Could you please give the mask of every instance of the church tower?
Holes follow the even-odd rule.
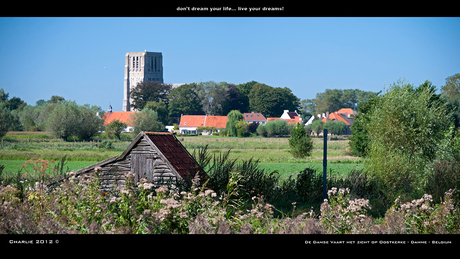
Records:
[[[130,105],[132,101],[130,97],[130,93],[133,88],[137,86],[138,83],[146,81],[155,81],[163,83],[163,77],[162,54],[161,52],[149,52],[145,51],[143,52],[127,52],[125,56],[124,81],[124,88],[123,111],[131,111]]]

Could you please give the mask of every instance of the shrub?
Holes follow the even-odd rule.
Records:
[[[133,136],[137,136],[141,131],[147,131],[156,132],[165,131],[164,126],[158,119],[158,114],[157,112],[147,108],[137,113],[131,115],[128,120],[128,123],[132,125],[134,129],[132,133]]]
[[[107,134],[108,137],[111,138],[115,137],[119,139],[117,140],[122,140],[120,139],[120,135],[124,130],[127,126],[127,124],[119,121],[120,120],[113,120],[107,125],[106,126],[105,130]]]
[[[238,136],[238,129],[242,127],[238,127],[238,123],[243,120],[243,115],[237,110],[233,110],[229,112],[227,116],[228,117],[228,121],[226,123],[226,129],[230,137],[231,136]]]
[[[101,129],[103,121],[100,117],[96,115],[99,110],[100,112],[100,107],[87,105],[79,106],[74,102],[62,102],[55,107],[49,115],[46,122],[47,128],[55,137],[62,138],[65,142],[71,136],[77,136],[82,139],[87,141]]]
[[[303,124],[297,123],[296,124],[293,129],[292,127],[291,133],[291,137],[289,139],[290,152],[292,153],[295,158],[303,158],[311,155],[311,153],[313,149],[313,141],[310,135],[308,134],[307,133],[305,128]]]
[[[416,88],[404,81],[399,81],[387,90],[373,109],[367,127],[370,137],[367,169],[375,176],[384,179],[395,186],[409,185],[410,188],[420,188],[426,179],[425,168],[435,157],[438,144],[444,137],[444,132],[449,126],[448,115],[444,105],[435,99],[433,89],[423,86]]]

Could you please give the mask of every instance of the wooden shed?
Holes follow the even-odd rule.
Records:
[[[170,181],[183,180],[191,184],[191,180],[199,172],[201,180],[207,176],[204,171],[200,170],[199,166],[191,155],[174,135],[168,132],[140,132],[122,154],[81,169],[74,172],[77,177],[86,174],[94,173],[97,167],[99,170],[101,185],[101,189],[108,191],[112,189],[125,184],[125,174],[131,171],[135,176],[135,183],[142,178],[146,178],[148,182],[154,183],[157,187],[165,182]]]

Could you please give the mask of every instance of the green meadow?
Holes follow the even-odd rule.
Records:
[[[26,161],[39,159],[48,160],[52,168],[65,156],[65,167],[72,171],[88,166],[111,157],[121,154],[131,142],[128,134],[124,135],[121,141],[107,139],[103,133],[90,142],[72,141],[65,142],[54,138],[44,132],[9,132],[2,140],[0,144],[0,165],[4,166],[4,172],[16,172],[24,165]],[[211,154],[216,154],[230,150],[230,158],[239,161],[251,159],[259,160],[260,166],[268,172],[277,170],[282,178],[286,178],[308,167],[322,170],[323,138],[314,138],[314,149],[311,157],[300,159],[296,159],[289,153],[288,138],[266,138],[258,137],[244,138],[213,136],[176,136],[191,154],[206,144]],[[328,140],[328,171],[344,174],[356,168],[362,168],[362,159],[349,155],[348,140],[343,137],[338,140]]]

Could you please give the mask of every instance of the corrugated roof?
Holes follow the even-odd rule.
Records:
[[[118,111],[114,111],[116,112],[108,112],[104,113],[103,119],[104,121],[104,126],[115,120],[119,120],[121,122],[125,123],[129,126],[133,126],[132,125],[128,123],[128,119],[131,115],[135,113],[134,111],[128,111],[124,112]]]
[[[193,178],[195,173],[199,170],[199,166],[185,148],[180,142],[172,133],[166,132],[143,132],[155,145],[184,180],[190,179],[191,176]],[[203,172],[199,176],[206,177]]]

